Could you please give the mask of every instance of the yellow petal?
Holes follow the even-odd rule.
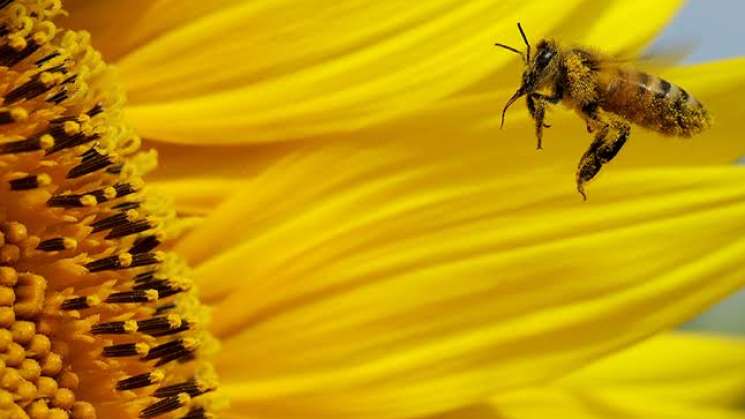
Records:
[[[689,333],[668,333],[651,339],[593,364],[588,367],[561,380],[557,385],[578,392],[590,390],[606,393],[635,393],[651,399],[672,400],[693,404],[736,408],[745,402],[745,339],[738,337],[730,337]]]
[[[512,394],[490,405],[479,405],[431,417],[427,419],[543,419],[550,418],[573,419],[737,419],[745,419],[745,412],[740,409],[704,406],[682,402],[662,400],[637,393],[598,394],[590,389],[581,393],[568,392],[559,388],[533,389]]]
[[[173,0],[111,0],[101,1],[79,0],[64,0],[64,7],[69,13],[68,19],[61,19],[67,27],[82,29],[89,31],[98,50],[105,56],[107,61],[112,62],[165,33],[218,10],[236,6],[247,1],[242,0],[179,1]]]
[[[745,341],[741,338],[730,338],[680,333],[658,336],[598,362],[551,385],[518,391],[493,398],[490,402],[431,417],[430,419],[540,419],[548,418],[579,419],[688,419],[745,419],[741,405],[744,400],[745,378]]]
[[[421,415],[458,407],[494,394],[556,376],[595,357],[685,320],[741,285],[745,277],[745,193],[743,168],[618,170],[593,186],[588,203],[581,201],[564,169],[547,168],[528,174],[506,174],[481,150],[434,162],[426,150],[413,157],[406,148],[383,147],[364,149],[349,143],[319,154],[302,154],[273,165],[249,183],[176,248],[192,260],[202,281],[201,293],[215,305],[215,331],[225,342],[219,366],[234,404],[243,414],[264,417],[324,417],[395,418]],[[670,242],[687,244],[670,252]]]
[[[536,152],[533,123],[528,118],[524,109],[515,109],[509,114],[505,128],[499,131],[496,105],[506,99],[511,92],[504,91],[496,94],[469,96],[430,106],[408,117],[350,134],[338,135],[312,148],[312,153],[324,153],[323,147],[339,147],[336,143],[353,142],[363,150],[373,144],[387,143],[396,148],[409,147],[411,153],[435,160],[456,159],[464,152],[486,155],[494,165],[506,173],[528,171],[554,164],[566,167],[560,181],[570,183],[576,163],[591,141],[579,117],[572,113],[562,110],[548,116],[553,127],[545,131],[544,150]],[[636,167],[726,163],[734,161],[745,152],[745,142],[737,141],[739,124],[745,117],[745,108],[730,105],[739,101],[745,81],[745,74],[740,70],[745,64],[745,58],[671,69],[665,76],[692,91],[710,110],[717,120],[711,130],[691,139],[666,138],[638,127],[633,127],[630,140],[615,160],[604,169],[604,176],[614,176],[613,172],[622,167]],[[168,192],[176,196],[178,210],[203,214],[231,195],[246,179],[255,176],[287,155],[304,150],[290,144],[255,146],[215,146],[199,148],[175,144],[151,144],[159,149],[161,166],[151,179],[153,184],[161,182]],[[206,185],[196,189],[192,185]]]
[[[193,143],[237,143],[274,141],[353,129],[403,114],[417,107],[459,91],[514,62],[514,56],[496,50],[492,45],[495,40],[520,44],[514,23],[522,19],[534,41],[548,33],[576,40],[608,41],[611,48],[628,47],[652,36],[680,5],[680,0],[657,1],[654,8],[639,0],[622,2],[624,15],[635,15],[635,26],[624,31],[629,35],[611,37],[600,27],[618,24],[617,4],[575,0],[560,3],[476,0],[465,1],[439,0],[412,4],[406,1],[325,3],[270,0],[261,2],[217,2],[208,8],[200,1],[195,15],[182,2],[159,1],[135,18],[124,12],[132,32],[145,35],[124,34],[125,44],[136,47],[118,61],[131,100],[128,115],[143,136],[169,141]],[[94,11],[70,11],[92,19],[106,10],[100,6],[87,6]],[[583,33],[589,27],[589,37],[571,36]],[[577,21],[592,22],[592,26],[576,25]],[[123,28],[117,24],[117,38]],[[518,77],[511,73],[510,82]]]

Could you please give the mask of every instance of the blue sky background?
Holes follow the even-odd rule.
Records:
[[[705,61],[720,58],[745,55],[745,0],[689,0],[685,7],[662,34],[655,44],[655,47],[678,46],[692,43],[695,47],[693,54],[686,61],[694,62]]]
[[[663,50],[677,46],[694,45],[693,53],[687,57],[686,62],[698,62],[745,55],[745,0],[690,0],[680,13],[654,44],[652,50]],[[723,332],[745,334],[745,290],[718,305],[687,325],[686,329],[702,329]],[[733,141],[745,141],[743,138],[733,138]]]

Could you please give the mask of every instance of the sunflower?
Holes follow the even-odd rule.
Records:
[[[499,132],[496,111],[518,82],[516,57],[492,50],[493,41],[513,39],[518,18],[535,39],[547,35],[602,47],[612,53],[639,52],[676,11],[680,1],[567,1],[559,4],[519,1],[346,2],[114,0],[103,2],[69,1],[62,6],[55,0],[0,1],[2,22],[2,213],[0,346],[4,370],[0,382],[0,404],[8,417],[60,419],[159,417],[293,418],[540,417],[608,417],[607,411],[630,417],[686,411],[702,417],[737,417],[734,392],[742,388],[742,341],[700,336],[663,335],[616,355],[608,355],[687,320],[744,283],[745,170],[730,164],[743,152],[732,130],[744,111],[728,105],[740,97],[742,59],[669,69],[663,76],[692,90],[717,119],[713,129],[690,141],[673,142],[636,130],[620,158],[593,184],[589,203],[577,198],[571,175],[586,142],[583,126],[566,111],[553,113],[542,153],[534,152],[530,120],[517,115]],[[682,377],[696,381],[688,393],[674,382]],[[672,365],[665,352],[675,350],[686,366]],[[643,410],[652,401],[660,410]]]

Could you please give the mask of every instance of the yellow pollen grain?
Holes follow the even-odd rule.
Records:
[[[23,360],[20,366],[20,372],[22,376],[25,380],[33,382],[37,382],[41,375],[41,367],[36,360],[27,358],[28,359]]]
[[[7,264],[15,264],[20,258],[20,249],[17,245],[7,244],[0,248],[0,263]]]
[[[133,256],[129,253],[123,253],[119,255],[118,256],[118,260],[121,267],[128,267],[132,264],[133,260]]]
[[[78,375],[70,371],[66,371],[58,377],[58,380],[60,387],[69,389],[74,390],[78,388],[80,383],[80,379],[79,379]]]
[[[18,385],[15,392],[21,401],[25,402],[29,402],[33,400],[37,395],[37,389],[35,385],[28,381],[24,381]]]
[[[0,351],[5,351],[7,348],[13,341],[12,333],[6,328],[0,328]]]
[[[59,387],[57,382],[54,378],[47,376],[40,376],[37,382],[38,390],[38,394],[43,397],[50,398],[55,395]]]
[[[10,222],[5,224],[3,230],[7,241],[11,243],[20,243],[28,237],[28,231],[25,225],[18,222]]]
[[[43,84],[48,87],[54,84],[58,79],[55,75],[54,73],[47,72],[43,72],[39,77],[40,82]]]
[[[6,307],[0,307],[0,327],[5,328],[11,327],[15,319],[15,312],[14,308]]]
[[[8,44],[14,49],[18,51],[22,50],[26,48],[27,44],[26,40],[20,36],[10,35],[8,40]]]
[[[62,367],[62,361],[61,357],[57,354],[52,352],[47,355],[42,362],[41,366],[43,374],[48,376],[52,376],[56,375],[61,371]]]
[[[24,381],[17,369],[11,368],[6,367],[3,375],[0,379],[0,385],[3,389],[11,391],[15,391],[22,382]]]
[[[151,290],[147,290],[145,294],[148,301],[157,301],[159,297],[159,293],[157,290],[149,289]]]
[[[144,343],[138,343],[135,345],[136,353],[141,356],[147,355],[150,350],[150,346],[148,344]]]
[[[63,246],[65,250],[73,250],[77,248],[78,244],[77,240],[76,240],[72,238],[64,238],[63,241]]]
[[[37,183],[39,187],[47,186],[51,184],[52,180],[51,176],[45,173],[44,173],[37,175]]]
[[[28,321],[16,321],[11,328],[12,335],[14,341],[20,344],[25,344],[29,343],[36,333],[36,328],[35,323]]]
[[[15,294],[12,288],[3,286],[0,286],[0,306],[12,306],[15,300]]]
[[[129,333],[133,333],[137,331],[138,327],[136,321],[130,320],[131,321],[126,321],[124,326],[124,330]]]
[[[10,114],[12,119],[16,122],[20,122],[24,121],[28,119],[29,115],[28,111],[24,108],[20,107],[12,107],[10,110]]]
[[[67,412],[59,408],[52,408],[54,409],[50,409],[47,419],[69,419],[69,416]]]
[[[149,378],[150,383],[155,384],[161,382],[165,377],[165,373],[161,370],[154,370],[154,371],[150,373]]]
[[[63,125],[63,129],[66,134],[69,135],[73,135],[77,134],[81,131],[81,127],[80,124],[74,121],[66,121]]]
[[[102,302],[101,298],[95,295],[91,296],[86,297],[86,300],[89,307],[93,307],[101,304]]]
[[[86,194],[80,198],[80,204],[84,206],[85,207],[92,207],[96,205],[97,204],[97,200],[94,195],[88,194]]]
[[[54,406],[63,409],[67,410],[71,408],[75,402],[75,396],[73,392],[69,389],[65,388],[60,388],[55,394],[52,402]]]
[[[15,342],[11,342],[7,347],[5,353],[0,355],[0,358],[5,362],[6,366],[15,367],[20,366],[25,358],[25,352],[23,346]]]
[[[55,146],[55,140],[53,136],[49,134],[45,134],[40,137],[40,147],[44,150],[48,150]]]
[[[42,357],[49,353],[51,346],[51,342],[47,336],[42,334],[36,334],[29,343],[27,353],[32,357]]]
[[[12,287],[16,285],[18,277],[16,270],[10,267],[6,267],[2,266],[4,267],[0,267],[0,285],[8,287]]]
[[[72,408],[72,417],[75,419],[96,419],[95,409],[91,403],[85,402],[76,402]]]
[[[26,409],[30,419],[44,419],[48,418],[49,412],[49,408],[46,402],[42,400],[36,400]]]

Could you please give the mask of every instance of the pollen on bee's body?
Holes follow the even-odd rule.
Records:
[[[149,200],[141,177],[144,169],[135,162],[139,140],[121,118],[122,95],[109,69],[90,45],[88,34],[56,28],[51,19],[63,12],[58,0],[0,0],[0,167],[0,366],[0,411],[15,418],[44,419],[209,418],[215,406],[217,381],[208,358],[215,348],[214,340],[203,330],[207,319],[189,279],[189,272],[176,256],[159,250],[177,221],[173,210]]]

